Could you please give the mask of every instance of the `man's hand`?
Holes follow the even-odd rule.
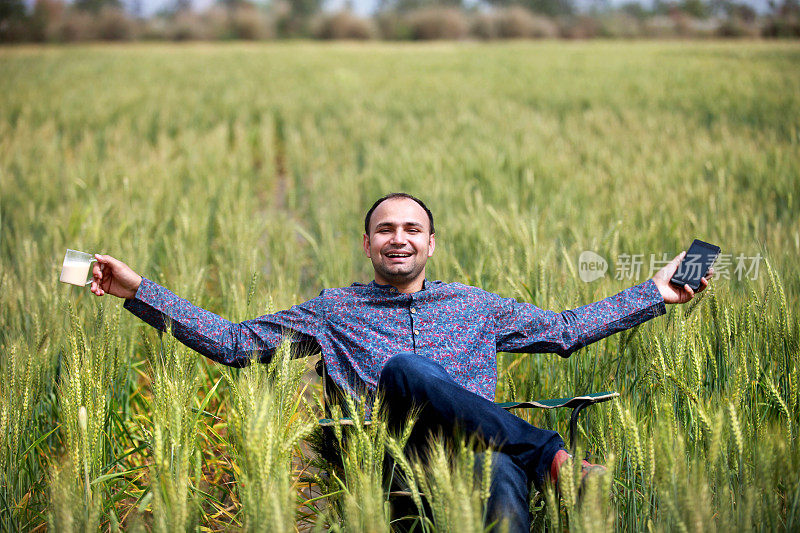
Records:
[[[102,296],[107,293],[118,297],[127,299],[134,297],[141,282],[142,277],[137,274],[128,266],[124,263],[108,255],[94,254],[97,261],[92,270],[93,277],[91,287],[91,291],[98,296]]]
[[[665,302],[671,304],[688,302],[692,299],[695,293],[688,285],[684,285],[682,288],[670,283],[670,280],[677,270],[680,263],[686,255],[686,251],[684,251],[661,269],[652,279],[659,290]],[[713,268],[710,268],[705,277],[701,278],[700,286],[697,291],[698,293],[703,291],[709,284],[708,280],[713,277]]]

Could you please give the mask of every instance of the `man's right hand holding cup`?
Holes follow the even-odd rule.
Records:
[[[90,290],[97,296],[102,296],[107,293],[122,298],[128,299],[134,297],[143,278],[137,274],[126,264],[108,255],[95,254],[96,261],[92,271],[93,276]]]

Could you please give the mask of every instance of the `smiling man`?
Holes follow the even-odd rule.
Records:
[[[366,255],[371,259],[375,273],[376,284],[391,285],[404,293],[414,293],[422,290],[425,277],[425,266],[428,258],[433,255],[435,248],[435,236],[432,215],[426,206],[416,198],[396,192],[377,201],[365,216],[365,233],[363,237],[363,244]]]
[[[306,350],[320,351],[331,379],[346,392],[355,396],[383,391],[390,424],[402,421],[413,405],[421,407],[414,437],[422,443],[430,431],[443,429],[451,434],[456,428],[489,443],[494,447],[488,521],[506,521],[510,531],[529,530],[528,500],[531,483],[539,487],[548,479],[557,479],[559,467],[569,457],[557,432],[539,429],[494,404],[497,375],[496,352],[529,353],[552,352],[565,357],[591,343],[664,313],[666,303],[684,303],[695,295],[689,287],[677,288],[668,283],[684,254],[679,255],[650,280],[593,304],[557,313],[465,285],[426,280],[425,265],[436,249],[433,215],[421,200],[404,193],[393,193],[377,200],[366,214],[363,247],[374,268],[374,280],[368,284],[355,283],[349,287],[323,290],[318,297],[280,312],[234,324],[187,302],[163,287],[140,276],[123,263],[107,255],[98,255],[91,289],[98,297],[106,293],[126,299],[124,307],[162,332],[168,319],[174,336],[189,347],[218,362],[232,366],[248,365],[255,351],[261,362],[268,362],[287,330],[292,331],[291,341]],[[703,278],[700,291],[709,283]]]

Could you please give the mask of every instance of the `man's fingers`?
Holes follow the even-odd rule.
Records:
[[[103,266],[107,265],[114,270],[118,269],[124,265],[124,263],[117,259],[109,255],[99,254],[95,254],[95,257],[102,268]]]
[[[110,255],[99,254],[95,254],[95,257],[99,263],[104,264],[110,264],[114,267],[114,263],[118,261]]]
[[[120,273],[120,267],[124,263],[109,255],[99,254],[95,254],[95,258],[97,259],[97,265],[96,267],[98,272],[97,277],[101,285],[104,284],[110,283],[110,279],[114,277],[115,272]]]
[[[103,274],[105,265],[99,262],[99,259],[92,268],[93,280],[94,283],[99,286],[99,285],[103,280]]]
[[[693,298],[694,294],[694,292],[688,284],[685,284],[684,286],[684,290],[688,293],[689,297],[689,299]]]
[[[666,276],[671,277],[677,270],[680,263],[683,259],[687,251],[683,251],[674,258],[664,267],[662,271]]]

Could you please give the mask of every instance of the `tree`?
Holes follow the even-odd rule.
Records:
[[[644,20],[649,14],[649,13],[640,2],[634,1],[631,1],[624,3],[620,6],[620,10],[625,13],[639,20]]]
[[[53,36],[48,35],[48,28],[55,24],[63,18],[66,7],[63,0],[36,0],[33,7],[32,13],[28,19],[29,37],[31,41],[45,41]]]
[[[312,17],[321,11],[324,0],[272,0],[268,5],[271,12],[274,18],[278,35],[284,37],[302,36],[309,34],[309,22]],[[237,1],[235,0],[225,0],[228,1]]]
[[[290,0],[291,13],[293,17],[302,18],[304,19],[312,16],[318,13],[322,7],[323,0]]]
[[[685,13],[691,16],[696,18],[703,19],[707,18],[709,14],[708,10],[708,6],[701,0],[684,0],[681,6],[681,10]]]
[[[785,17],[789,17],[791,16],[796,17],[800,16],[800,1],[796,0],[784,0],[780,5],[774,8],[776,13],[780,16]]]
[[[378,10],[382,12],[393,11],[402,13],[422,8],[433,7],[455,7],[462,8],[464,5],[462,0],[380,0]]]
[[[754,8],[749,5],[731,0],[712,0],[709,6],[709,12],[714,15],[721,17],[740,20],[744,22],[751,23],[755,22],[757,17],[757,13]]]
[[[75,0],[74,7],[80,10],[87,11],[94,13],[97,13],[106,7],[117,8],[122,8],[123,6],[121,0]]]
[[[25,40],[25,27],[26,9],[23,0],[0,0],[0,42]]]
[[[499,7],[507,7],[511,5],[519,5],[533,12],[553,17],[567,15],[575,14],[575,7],[572,0],[488,0],[489,4]]]
[[[23,0],[0,0],[0,24],[8,20],[24,18],[26,10]]]

